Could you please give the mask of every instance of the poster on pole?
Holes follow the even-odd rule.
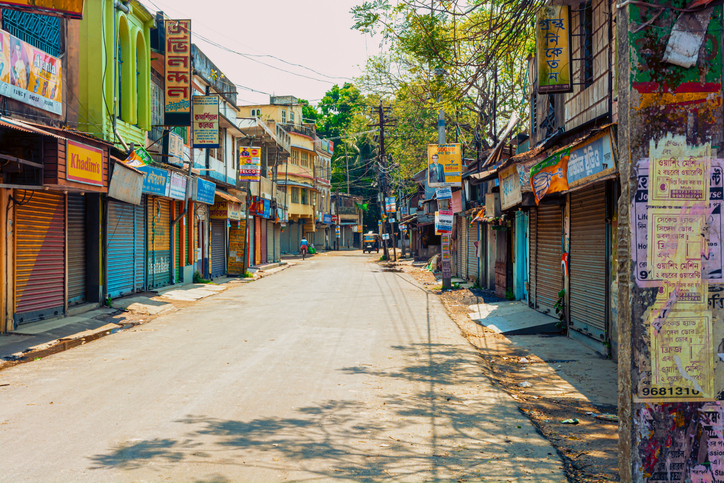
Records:
[[[261,148],[253,147],[243,147],[245,146],[239,148],[239,161],[238,182],[260,182],[261,166]]]
[[[435,228],[436,232],[443,234],[448,234],[452,233],[452,229],[454,220],[454,215],[453,211],[449,210],[444,210],[442,211],[437,211],[435,214]]]
[[[428,147],[428,186],[433,188],[446,187],[461,186],[461,144],[430,144]]]
[[[165,20],[165,77],[164,124],[171,126],[191,126],[191,20]]]
[[[193,96],[193,120],[192,127],[194,148],[219,148],[219,98],[215,95],[208,96]]]
[[[437,188],[436,191],[436,199],[439,200],[451,200],[452,198],[452,191],[450,187],[443,187],[441,188]]]
[[[394,197],[386,197],[385,200],[385,212],[388,213],[392,213],[396,212],[396,198]]]

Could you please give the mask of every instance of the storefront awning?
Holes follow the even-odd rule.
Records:
[[[215,192],[215,196],[217,196],[227,201],[241,204],[242,202],[241,200],[223,191],[217,189]]]
[[[4,127],[29,133],[39,134],[41,135],[53,137],[59,139],[64,139],[64,137],[60,135],[41,129],[35,126],[20,120],[6,117],[2,117],[0,120],[0,127]]]
[[[308,188],[313,188],[315,187],[310,184],[308,184],[294,181],[284,180],[277,180],[277,184],[280,185],[284,186],[285,185],[301,187]]]

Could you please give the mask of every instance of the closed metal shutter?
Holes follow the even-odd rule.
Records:
[[[267,262],[271,263],[275,261],[275,255],[274,244],[275,240],[274,233],[274,225],[271,221],[267,220],[266,224],[267,242]]]
[[[261,261],[262,253],[262,242],[261,238],[262,226],[262,222],[260,217],[255,217],[254,230],[255,228],[254,237],[255,242],[254,245],[254,265],[258,265],[262,263]]]
[[[143,205],[137,206],[113,201],[109,201],[107,232],[107,276],[108,296],[114,298],[130,294],[143,289],[143,278],[144,256],[143,244],[144,238],[143,228],[144,214]]]
[[[268,222],[265,218],[260,221],[260,239],[261,251],[259,264],[263,264],[267,263],[267,226]]]
[[[170,284],[171,267],[170,260],[171,251],[170,214],[170,200],[157,197],[149,197],[147,208],[147,231],[148,249],[147,258],[148,288],[155,288],[162,287]]]
[[[606,321],[606,280],[607,266],[605,203],[605,183],[600,183],[593,187],[571,193],[571,221],[569,273],[570,277],[570,320],[573,327],[601,341],[605,341]]]
[[[213,278],[221,276],[225,273],[226,249],[226,220],[211,220],[211,277]]]
[[[478,279],[478,261],[476,243],[478,240],[478,223],[473,223],[472,225],[468,225],[468,235],[467,258],[468,271],[467,275],[468,279],[475,281]]]
[[[536,309],[544,313],[555,316],[554,306],[558,300],[558,294],[562,288],[562,273],[561,269],[562,247],[562,214],[560,205],[540,205],[538,209],[537,258],[537,305]]]
[[[467,280],[468,274],[468,236],[469,226],[465,217],[463,216],[459,216],[460,226],[459,237],[460,241],[459,258],[459,267],[460,277],[465,280]]]
[[[68,214],[67,218],[68,228],[68,301],[69,305],[73,305],[82,303],[86,301],[86,197],[79,194],[68,194]]]
[[[135,264],[134,291],[143,291],[146,286],[145,277],[146,269],[145,265],[146,257],[146,229],[147,195],[143,195],[141,205],[133,207],[134,211],[135,233],[134,231],[135,243],[135,252],[134,250]]]
[[[181,267],[185,265],[182,260],[183,254],[181,248],[184,244],[185,237],[183,219],[176,224],[174,231],[174,280],[176,283],[180,282],[181,276]],[[175,201],[174,221],[183,211],[183,201]]]
[[[14,203],[16,228],[15,245],[15,264],[16,277],[15,293],[16,305],[15,321],[17,325],[64,314],[65,310],[66,228],[66,195],[49,192],[31,191],[16,191],[14,198],[23,204]]]
[[[282,237],[280,224],[274,224],[275,236],[275,243],[274,241],[275,247],[275,261],[281,261],[281,237]],[[324,242],[320,245],[320,247],[324,248]],[[324,234],[322,231],[322,237]]]
[[[529,295],[529,306],[535,308],[537,304],[537,264],[538,234],[537,220],[538,216],[537,208],[534,207],[529,210],[529,283],[528,291]]]

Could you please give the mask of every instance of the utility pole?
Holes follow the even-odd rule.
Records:
[[[444,234],[441,236],[442,240],[442,289],[450,289],[452,286],[451,282],[450,245],[450,234]],[[438,118],[438,144],[442,145],[446,144],[445,125],[445,113],[441,106]],[[438,210],[442,211],[446,211],[450,210],[450,200],[438,200]],[[436,69],[436,73],[441,79],[443,75],[443,69]],[[442,96],[440,95],[437,100],[442,103]]]
[[[378,152],[380,171],[380,182],[379,182],[381,197],[381,211],[386,215],[387,182],[387,159],[385,151],[384,136],[384,112],[381,100],[378,109],[380,133],[380,146]],[[390,261],[387,240],[383,240],[385,260]],[[381,224],[382,230],[381,236],[382,235],[386,234],[386,227],[387,223],[386,221]]]
[[[337,236],[338,229],[341,236],[341,229],[340,208],[340,204],[339,187],[336,190],[336,213],[335,236],[335,250],[339,252],[340,244],[340,237]]]
[[[347,189],[347,193],[349,196],[350,192],[350,187],[349,172],[349,168],[347,150],[347,145],[345,140],[344,147],[345,153],[346,171]]]

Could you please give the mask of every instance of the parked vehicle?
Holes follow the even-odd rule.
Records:
[[[364,235],[363,244],[363,253],[367,252],[370,253],[374,250],[379,254],[379,238],[377,234],[370,232]]]

